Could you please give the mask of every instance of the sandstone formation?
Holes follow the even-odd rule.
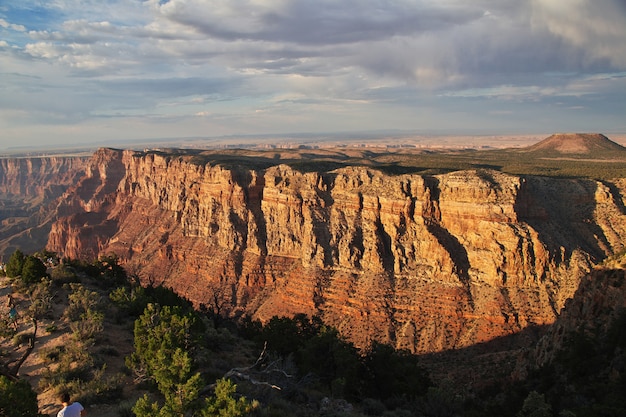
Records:
[[[41,249],[46,245],[51,225],[56,218],[56,199],[83,175],[82,169],[89,158],[85,157],[43,157],[39,158],[22,158],[0,159],[0,260],[6,260],[14,250],[19,248],[25,252],[30,253]]]
[[[566,302],[566,306],[556,321],[534,347],[522,351],[518,358],[517,367],[512,376],[521,379],[527,378],[529,372],[554,363],[563,352],[581,347],[572,345],[586,339],[586,351],[576,353],[590,356],[603,354],[609,359],[605,361],[608,368],[602,371],[605,378],[614,382],[624,377],[626,353],[622,349],[614,346],[617,340],[623,333],[623,325],[626,312],[626,269],[610,269],[598,268],[582,278],[578,289],[571,299]]]
[[[68,185],[76,181],[82,174],[82,168],[89,159],[88,157],[42,157],[38,158],[18,158],[0,159],[0,194],[34,198],[57,197],[66,190]]]
[[[430,352],[463,347],[516,332],[532,324],[551,324],[595,263],[623,248],[626,226],[623,198],[626,183],[622,180],[610,182],[509,175],[489,170],[471,170],[439,175],[387,175],[364,167],[348,167],[326,172],[300,172],[282,164],[263,169],[200,163],[189,157],[156,152],[101,150],[94,155],[82,178],[64,194],[58,210],[65,214],[52,226],[48,249],[73,258],[115,253],[128,268],[146,283],[168,285],[197,304],[221,302],[224,312],[266,320],[274,315],[317,314],[361,348],[375,339],[417,352]]]

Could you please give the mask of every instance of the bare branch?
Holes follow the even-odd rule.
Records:
[[[279,368],[279,366],[282,362],[281,358],[266,365],[263,369],[259,369],[267,359],[267,342],[265,342],[263,349],[254,363],[250,366],[233,368],[224,374],[224,378],[235,377],[249,382],[256,385],[266,386],[278,390],[282,390],[282,387],[267,381],[271,378],[270,374],[277,373],[286,378],[292,378],[294,377],[284,370]]]

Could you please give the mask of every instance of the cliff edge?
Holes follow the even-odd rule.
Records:
[[[102,150],[94,155],[84,177],[64,194],[58,211],[66,213],[53,224],[47,248],[72,258],[89,258],[102,254],[117,253],[122,263],[146,283],[168,285],[198,305],[219,302],[224,313],[267,320],[274,315],[317,314],[361,348],[376,340],[421,353],[459,348],[517,332],[529,326],[552,323],[594,264],[622,248],[626,232],[623,197],[626,182],[508,175],[494,170],[476,169],[437,175],[390,175],[365,167],[345,167],[328,171],[302,172],[283,164],[257,169],[231,164],[228,168],[182,154]]]

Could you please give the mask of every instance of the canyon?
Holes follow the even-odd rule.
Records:
[[[237,156],[221,162],[210,156],[178,150],[133,150],[100,149],[89,158],[1,160],[0,194],[28,199],[38,214],[26,230],[42,230],[46,249],[72,259],[92,259],[104,255],[115,255],[126,269],[147,285],[166,285],[199,306],[206,305],[232,317],[248,317],[267,322],[272,316],[317,315],[360,348],[378,340],[418,354],[463,348],[516,333],[530,327],[553,324],[586,275],[607,257],[623,251],[626,234],[625,179],[558,178],[533,175],[513,175],[486,167],[439,173],[393,173],[371,166],[345,164],[302,168],[277,158],[259,166]],[[3,225],[13,222],[18,213],[3,214]],[[5,260],[16,241],[5,245]]]

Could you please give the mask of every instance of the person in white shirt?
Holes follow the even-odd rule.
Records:
[[[57,417],[80,417],[85,416],[86,411],[82,405],[78,402],[71,402],[70,397],[68,393],[63,393],[60,398],[61,402],[62,402],[63,408],[58,412]]]

